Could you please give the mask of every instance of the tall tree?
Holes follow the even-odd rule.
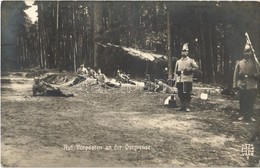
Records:
[[[21,37],[25,35],[26,33],[25,25],[26,15],[24,11],[24,10],[28,8],[28,6],[22,1],[17,2],[15,1],[4,1],[2,2],[1,11],[1,38],[2,54],[1,52],[2,58],[2,62],[4,62],[4,64],[2,64],[2,69],[7,69],[7,70],[15,68],[19,68],[23,65],[19,63],[23,60],[24,55],[20,56],[20,50],[25,48],[18,48],[21,43]],[[24,38],[23,41],[25,41]]]
[[[94,33],[93,33],[94,35],[94,61],[93,59],[94,63],[94,67],[98,67],[98,49],[102,29],[102,3],[100,2],[95,2],[94,5],[94,17],[93,15],[94,21],[94,31],[93,29]]]

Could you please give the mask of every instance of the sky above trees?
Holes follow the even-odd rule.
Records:
[[[38,15],[37,11],[38,9],[37,5],[32,5],[34,4],[34,0],[25,0],[26,5],[30,6],[28,9],[24,11],[30,18],[33,24],[34,23],[38,20]]]

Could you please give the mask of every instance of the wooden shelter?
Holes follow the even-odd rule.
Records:
[[[156,54],[149,52],[142,51],[132,48],[121,46],[109,44],[102,45],[100,43],[99,53],[100,57],[99,58],[99,64],[100,66],[106,74],[110,75],[114,75],[114,74],[118,68],[119,69],[134,76],[141,76],[143,77],[146,73],[151,74],[157,77],[161,76],[163,74],[163,70],[167,65],[167,56]]]

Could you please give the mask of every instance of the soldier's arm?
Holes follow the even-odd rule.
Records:
[[[253,63],[255,63],[255,67],[256,69],[254,74],[252,75],[253,79],[258,80],[256,81],[260,82],[260,64],[258,60],[257,60]]]
[[[42,96],[45,94],[40,92],[39,93],[38,87],[40,86],[36,85],[33,85],[33,90],[32,88],[33,94],[33,96]]]
[[[235,67],[233,79],[233,88],[236,88],[237,86],[238,75],[239,69],[239,64],[237,63]]]
[[[195,71],[199,69],[199,68],[196,62],[194,61],[196,60],[192,60],[191,64],[192,68],[192,71]]]
[[[87,69],[84,69],[83,73],[86,75],[87,73],[88,75],[88,73]]]
[[[177,75],[178,65],[178,61],[177,61],[175,66],[174,75],[174,81],[178,80],[177,79]]]
[[[97,75],[96,71],[92,70],[91,71],[91,75],[92,75],[94,79],[95,77],[96,79]]]
[[[77,74],[78,78],[79,77],[87,78],[87,74]]]
[[[259,61],[256,61],[256,65],[257,75],[260,76],[260,65]]]
[[[106,76],[105,74],[102,75],[103,81],[104,82],[109,82],[110,81]]]
[[[36,96],[37,94],[37,89],[36,85],[33,85],[32,92],[33,92],[33,96]]]
[[[56,88],[51,85],[43,81],[41,81],[45,84],[44,85],[52,89],[54,89]]]

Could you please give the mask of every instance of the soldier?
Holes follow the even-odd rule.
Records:
[[[233,87],[239,91],[239,95],[240,115],[242,116],[237,119],[240,120],[247,120],[256,121],[253,117],[253,111],[254,105],[257,95],[257,88],[259,77],[260,71],[259,73],[260,66],[258,61],[253,59],[255,58],[254,57],[251,49],[249,45],[247,43],[244,50],[244,55],[243,53],[244,58],[236,63],[233,80]]]
[[[87,76],[88,76],[88,72],[86,68],[85,69],[84,64],[83,64],[81,65],[80,66],[80,67],[77,71],[77,76],[75,80],[69,85],[71,86],[75,85],[85,80],[86,80]]]
[[[190,111],[190,107],[189,107],[191,99],[191,95],[193,79],[193,71],[197,70],[199,68],[198,67],[195,61],[192,59],[188,57],[189,51],[188,47],[188,43],[186,43],[183,45],[182,52],[182,58],[179,59],[176,63],[174,74],[174,78],[176,82],[176,86],[178,91],[178,96],[180,100],[180,103],[181,107],[177,110],[182,111],[190,112],[188,111]]]
[[[92,69],[89,67],[87,67],[88,75],[89,78],[91,78],[95,79],[96,77],[96,71]]]
[[[156,91],[157,88],[159,88],[159,85],[154,82],[152,82],[151,76],[148,74],[146,74],[146,77],[144,81],[144,86],[143,90],[146,91],[152,92]]]
[[[173,95],[174,91],[170,86],[169,86],[165,83],[161,81],[157,80],[155,82],[158,86],[159,87],[155,88],[155,92],[161,92],[162,91],[164,93],[172,93]]]
[[[67,97],[71,97],[75,95],[72,94],[65,94],[62,92],[61,92],[59,88],[56,88],[45,82],[41,79],[39,78],[35,78],[35,84],[34,84],[32,89],[33,93],[33,96],[52,96]]]
[[[167,82],[168,80],[168,68],[166,66],[163,71],[163,78],[164,82]]]
[[[101,71],[101,69],[98,69],[96,76],[96,83],[100,85],[101,87],[108,88],[108,89],[111,88],[117,88],[121,87],[121,83],[113,83],[109,81],[105,75],[105,73],[104,75]]]
[[[123,73],[121,73],[123,72],[118,69],[116,73],[116,80],[119,82],[126,83],[134,85],[136,85],[136,83],[132,81],[131,81],[129,76],[131,75]]]
[[[79,69],[77,70],[77,74],[80,75],[84,75],[88,74],[88,72],[86,68],[85,69],[84,64],[81,64]]]

